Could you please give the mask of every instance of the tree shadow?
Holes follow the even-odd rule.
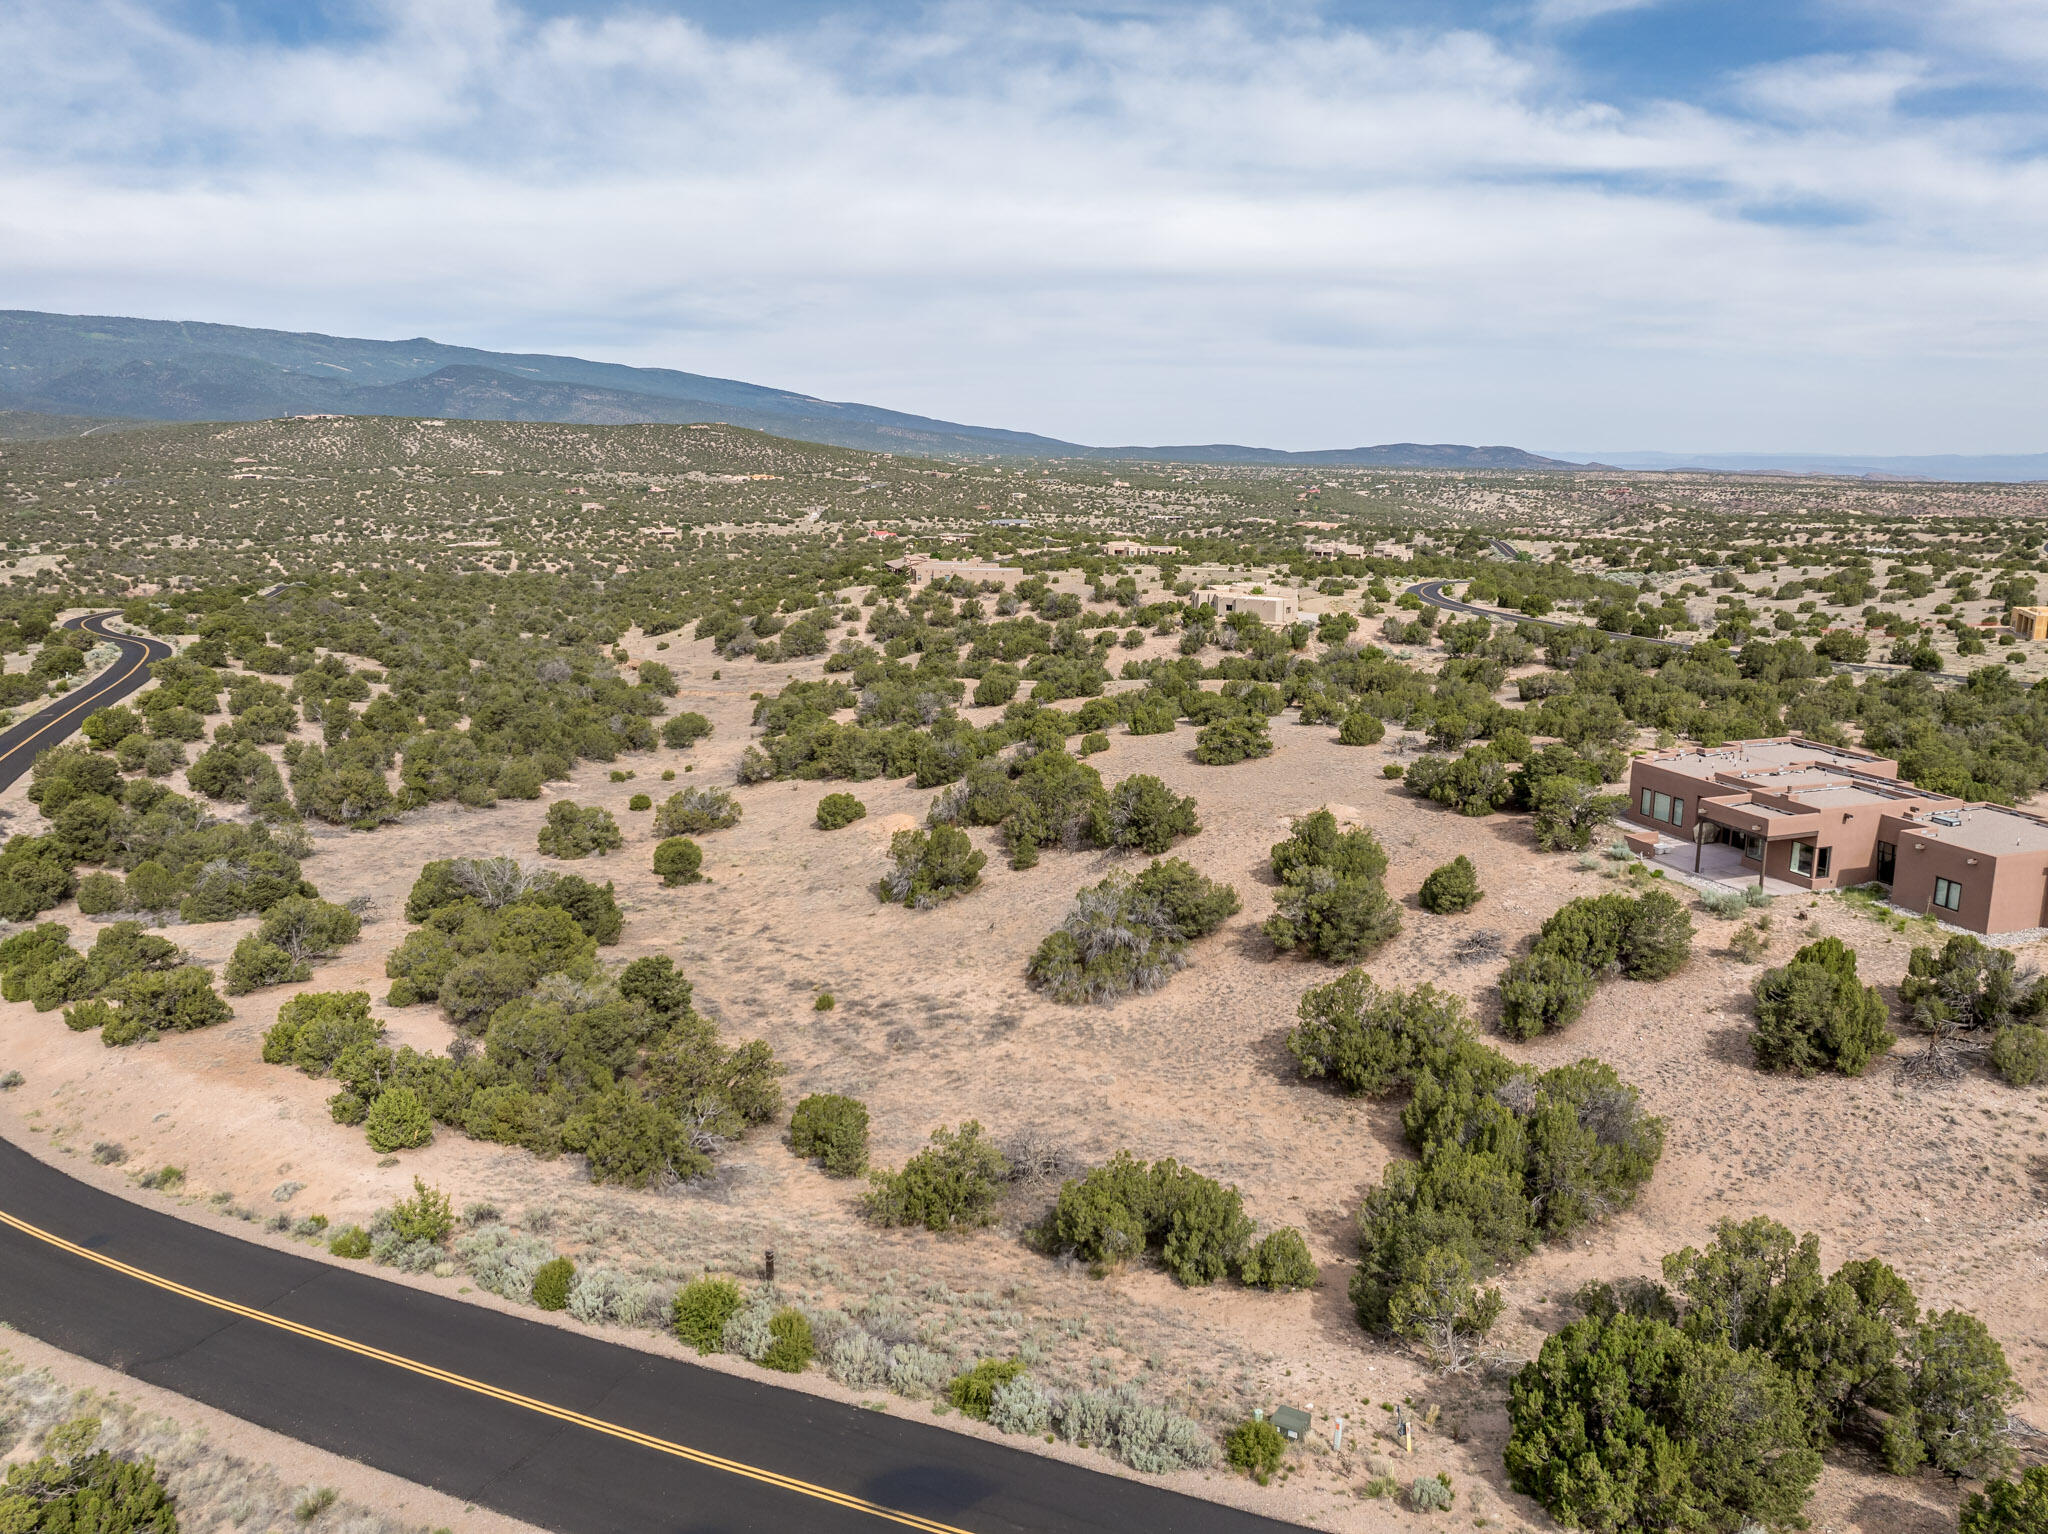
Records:
[[[1236,925],[1230,931],[1229,944],[1236,956],[1248,962],[1267,964],[1293,961],[1297,956],[1278,950],[1257,920]]]
[[[1850,1512],[1858,1527],[1887,1534],[1950,1534],[1954,1527],[1953,1515],[1941,1510],[1918,1504],[1896,1495],[1873,1493],[1858,1498]]]
[[[1743,1067],[1755,1067],[1755,1057],[1753,1045],[1754,1029],[1740,1026],[1730,1026],[1715,1029],[1708,1036],[1708,1057],[1716,1062]]]

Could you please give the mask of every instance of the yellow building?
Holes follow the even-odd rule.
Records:
[[[2017,606],[2011,609],[2007,626],[2022,638],[2030,640],[2048,640],[2048,606]]]

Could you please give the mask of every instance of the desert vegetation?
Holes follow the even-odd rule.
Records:
[[[1253,1474],[1188,1488],[1368,1528],[1386,1501],[1518,1527],[1542,1507],[1591,1527],[1861,1520],[1856,1496],[1907,1496],[1988,1528],[2039,1498],[2002,1416],[1984,1454],[1953,1451],[2008,1377],[2037,1386],[2018,1251],[2048,1023],[2033,960],[1844,898],[1766,903],[1653,875],[1610,838],[1629,752],[1792,731],[1899,756],[1905,777],[1965,796],[2023,804],[2048,784],[2047,660],[1984,622],[2034,590],[2047,515],[2035,489],[1598,475],[928,462],[788,444],[738,430],[311,420],[145,431],[4,447],[0,709],[32,708],[105,662],[64,615],[109,607],[179,650],[8,797],[0,932],[0,1111],[21,1135],[103,1118],[76,1152],[164,1198],[245,1214],[348,1260],[388,1264],[597,1325],[658,1329],[707,1352],[1106,1453],[1147,1474],[1228,1462]],[[1853,1323],[1870,1368],[1828,1395],[1810,1378],[1811,1331],[1721,1327],[1696,1266],[1755,1262]],[[1569,1450],[1568,1406],[1621,1360],[1649,1382],[1613,1452],[1712,1438],[1727,1455],[1688,1461],[1657,1508],[1606,1449]],[[235,1153],[198,1126],[158,1127],[169,1092],[305,1100]],[[1728,1244],[1757,1212],[1863,1254],[1832,1276]],[[1195,600],[1216,584],[1288,594],[1296,616],[1269,626]],[[1001,561],[1022,573],[999,582],[891,568],[904,555]],[[1306,1452],[1251,1414],[1312,1395],[1322,1405]],[[1439,613],[1407,588],[1432,579],[1501,617]],[[1694,1247],[1658,1299],[1621,1270]],[[306,1178],[337,1216],[321,1223],[269,1190]],[[1389,1460],[1382,1405],[1420,1435],[1415,1464]],[[1936,1348],[1990,1390],[1943,1397]],[[1740,1389],[1757,1411],[1731,1426],[1713,1402]],[[1611,1292],[1559,1311],[1595,1271]],[[1359,1325],[1313,1320],[1337,1293]]]

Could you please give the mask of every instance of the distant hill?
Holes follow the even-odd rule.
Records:
[[[1230,445],[1093,448],[1033,434],[951,423],[856,403],[834,402],[728,379],[542,354],[499,353],[416,339],[380,341],[190,322],[0,310],[0,411],[51,417],[120,418],[171,421],[257,420],[290,415],[329,414],[605,424],[724,422],[794,439],[872,451],[1207,463],[1472,469],[1567,467],[1514,448],[1408,444],[1302,453]]]
[[[1471,469],[1523,469],[1572,468],[1578,465],[1509,447],[1403,443],[1348,449],[1289,451],[1225,444],[1193,446],[1087,448],[1074,450],[1072,455],[1091,458],[1222,464],[1267,464],[1299,466]]]
[[[0,441],[38,441],[137,430],[156,423],[146,419],[124,418],[114,419],[52,414],[0,408]]]
[[[1573,462],[1596,457],[1602,465],[1621,469],[1671,472],[1696,471],[1912,479],[1949,482],[2019,482],[2048,481],[2048,453],[2023,454],[1864,456],[1831,455],[1710,453],[1689,455],[1664,452],[1630,451],[1559,455]]]

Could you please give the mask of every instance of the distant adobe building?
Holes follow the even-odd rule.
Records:
[[[1172,555],[1180,552],[1175,546],[1147,544],[1128,540],[1106,543],[1102,550],[1108,557],[1115,558],[1141,557],[1151,555]]]
[[[1223,614],[1242,612],[1249,613],[1268,626],[1291,624],[1298,615],[1298,604],[1292,593],[1252,593],[1220,588],[1205,588],[1195,591],[1193,601]]]
[[[1817,891],[1874,882],[1889,886],[1894,905],[1989,935],[2048,925],[2048,819],[2009,807],[1965,801],[1900,780],[1898,762],[1870,753],[1789,736],[1651,753],[1633,760],[1627,818],[1660,834],[1692,841],[1694,870],[1769,878]]]
[[[2048,606],[2014,606],[2010,612],[2007,626],[2022,638],[2029,640],[2048,640]]]

